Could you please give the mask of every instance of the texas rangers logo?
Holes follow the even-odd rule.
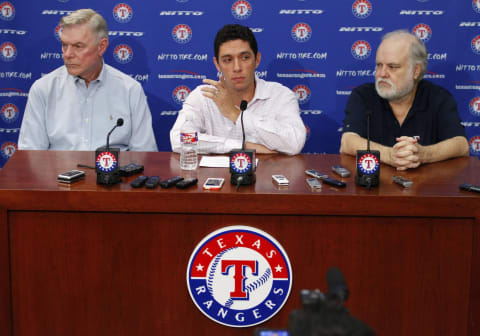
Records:
[[[360,157],[357,163],[358,168],[363,174],[370,175],[378,171],[379,167],[379,163],[378,158],[374,155],[370,153],[366,153]]]
[[[182,85],[175,88],[172,94],[172,96],[175,102],[178,104],[182,105],[190,93],[191,91],[189,87],[185,86]]]
[[[17,50],[14,44],[10,42],[4,42],[4,43],[0,45],[0,57],[3,61],[8,62],[15,60],[15,59],[17,55]]]
[[[470,151],[472,155],[480,155],[480,136],[473,136],[469,141]]]
[[[302,43],[300,42],[305,42],[309,40],[311,38],[312,34],[312,30],[310,26],[308,24],[304,23],[297,23],[292,27],[291,34],[292,38],[296,41]]]
[[[131,61],[133,57],[133,52],[130,46],[125,44],[120,44],[114,48],[114,52],[113,53],[115,60],[119,63],[123,64],[127,63]]]
[[[63,30],[63,26],[59,24],[55,28],[54,35],[55,33],[55,38],[59,41],[61,41],[61,37]]]
[[[0,111],[0,115],[3,121],[7,123],[12,123],[18,119],[19,113],[18,107],[14,104],[10,103],[3,105]]]
[[[5,21],[10,21],[14,19],[15,15],[15,9],[12,3],[11,3],[7,1],[5,2],[0,3],[0,18]]]
[[[367,0],[358,0],[353,3],[352,8],[352,12],[355,17],[362,19],[366,18],[371,15],[372,11],[372,7],[371,3]]]
[[[1,155],[6,159],[8,159],[14,154],[17,149],[17,145],[13,142],[6,142],[2,144],[0,150]]]
[[[252,12],[252,7],[251,5],[248,1],[242,0],[238,1],[237,1],[232,5],[231,12],[234,18],[241,20],[246,19],[251,16]]]
[[[372,49],[370,45],[367,41],[363,40],[358,40],[352,45],[351,50],[352,56],[356,59],[360,60],[364,60],[368,58],[371,54]]]
[[[469,109],[471,113],[475,116],[480,116],[480,97],[476,97],[472,99],[469,104]]]
[[[104,151],[106,152],[102,152],[97,156],[96,161],[96,166],[99,171],[104,172],[110,172],[114,170],[117,166],[118,163],[116,157],[110,152]]]
[[[290,293],[292,282],[292,272],[290,262],[287,255],[281,245],[271,236],[265,232],[248,226],[232,226],[223,228],[211,233],[198,244],[190,258],[187,270],[187,283],[190,296],[200,311],[215,322],[232,327],[248,327],[262,323],[269,319],[279,312],[285,303]]]
[[[432,31],[430,27],[428,25],[421,23],[417,25],[412,29],[412,33],[416,35],[421,41],[425,43],[426,42],[430,40],[432,35]]]
[[[480,0],[473,0],[472,5],[472,6],[475,12],[476,11],[478,13],[480,13]]]
[[[480,35],[474,37],[472,41],[471,42],[471,46],[472,50],[475,54],[479,54],[480,56]]]
[[[250,171],[252,166],[252,162],[250,157],[246,154],[241,152],[236,154],[231,158],[230,163],[231,170],[235,172],[240,174],[245,173]]]
[[[126,23],[130,21],[132,19],[133,15],[133,11],[131,7],[127,4],[123,3],[120,3],[115,6],[113,10],[113,16],[116,21],[120,23]]]
[[[190,27],[188,25],[184,24],[178,24],[173,28],[172,33],[172,38],[173,38],[175,42],[182,44],[188,43],[191,40],[192,36],[192,31]]]
[[[311,90],[305,85],[296,85],[292,90],[295,94],[298,100],[299,104],[304,104],[310,100],[311,94]]]

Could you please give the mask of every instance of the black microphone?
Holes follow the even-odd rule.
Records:
[[[121,127],[125,121],[121,118],[118,118],[116,124],[110,131],[107,135],[105,147],[100,147],[96,149],[95,158],[95,167],[97,175],[97,184],[112,185],[121,182],[121,178],[119,168],[119,156],[120,148],[110,148],[109,143],[109,139],[111,134],[117,127]]]
[[[246,100],[242,100],[240,106],[241,113],[240,120],[241,118],[242,134],[242,148],[232,150],[229,154],[230,158],[230,162],[231,184],[236,185],[237,191],[240,185],[250,185],[255,183],[256,178],[255,174],[256,166],[256,151],[253,149],[245,149],[245,134],[243,120],[243,114],[247,107],[248,103]]]
[[[328,288],[327,297],[327,301],[339,307],[343,306],[344,302],[346,302],[349,296],[349,290],[346,283],[342,273],[337,267],[331,267],[327,272],[326,276]]]
[[[118,127],[124,126],[123,125],[124,121],[123,118],[118,118],[116,124],[107,135],[106,146],[107,152],[109,149],[109,139],[112,132]]]
[[[357,163],[357,169],[355,179],[357,185],[365,187],[369,189],[379,185],[380,167],[380,152],[377,150],[370,151],[370,121],[372,112],[369,110],[366,111],[367,117],[367,150],[357,150],[357,157],[356,155]]]

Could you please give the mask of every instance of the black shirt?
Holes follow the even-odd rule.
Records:
[[[457,105],[452,95],[445,89],[426,80],[421,80],[418,85],[417,90],[413,104],[401,126],[398,122],[388,102],[377,94],[374,83],[364,84],[354,89],[350,96],[346,106],[343,132],[353,132],[364,138],[367,138],[367,110],[371,110],[370,133],[370,140],[390,147],[396,144],[396,138],[402,136],[420,136],[419,143],[424,146],[431,145],[456,136],[465,136],[465,131],[458,114]]]

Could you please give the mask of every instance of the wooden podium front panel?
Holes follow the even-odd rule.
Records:
[[[215,229],[231,225],[249,225],[268,232],[280,242],[289,256],[293,270],[293,285],[290,297],[283,309],[263,326],[287,327],[289,311],[300,307],[299,292],[301,288],[319,288],[326,292],[325,273],[330,266],[339,266],[342,270],[352,293],[347,304],[352,314],[372,326],[379,335],[466,335],[472,259],[472,240],[474,220],[466,218],[429,218],[354,216],[197,214],[181,214],[97,212],[13,211],[8,214],[10,237],[11,278],[13,305],[13,328],[15,336],[46,335],[119,335],[253,335],[253,328],[229,328],[211,321],[198,310],[188,294],[186,282],[186,270],[190,255],[200,240]]]

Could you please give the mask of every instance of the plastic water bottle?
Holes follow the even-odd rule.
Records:
[[[190,129],[186,129],[180,133],[181,148],[180,159],[180,168],[183,170],[195,170],[198,165],[198,154],[197,150],[198,138],[198,133]]]

